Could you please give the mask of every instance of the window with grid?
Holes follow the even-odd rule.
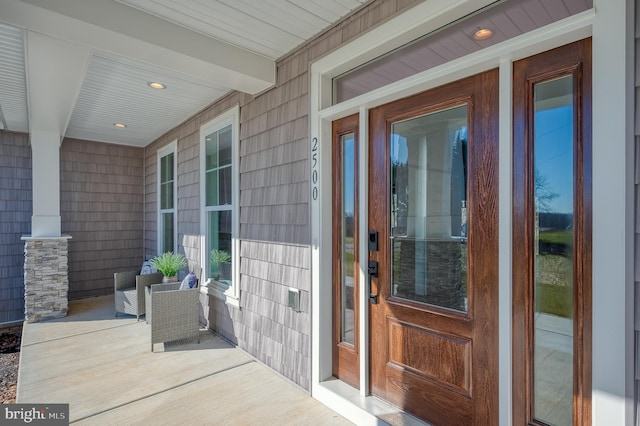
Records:
[[[158,151],[158,203],[159,207],[158,212],[158,253],[171,252],[176,252],[176,221],[177,217],[176,210],[176,151],[176,145],[175,142]]]
[[[239,111],[236,107],[201,128],[201,176],[202,188],[201,192],[202,208],[201,222],[203,237],[203,252],[202,257],[207,284],[215,295],[223,295],[229,302],[229,298],[237,300],[238,292],[236,282],[238,259],[237,238],[236,240],[238,221],[237,214],[238,184],[237,170],[238,158],[238,138],[237,134]]]

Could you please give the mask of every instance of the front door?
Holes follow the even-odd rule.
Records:
[[[497,425],[498,414],[498,71],[493,70],[373,109],[370,116],[369,177],[369,232],[377,232],[378,245],[369,247],[370,291],[371,393],[435,425]]]

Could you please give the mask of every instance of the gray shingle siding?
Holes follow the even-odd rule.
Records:
[[[24,243],[21,239],[22,235],[31,234],[32,198],[32,169],[31,150],[28,134],[5,132],[0,132],[0,308],[0,324],[24,320]]]
[[[199,130],[201,126],[237,104],[240,108],[240,183],[240,231],[240,309],[228,305],[216,297],[201,295],[203,314],[210,327],[267,365],[306,389],[310,389],[310,273],[309,172],[309,68],[312,61],[417,2],[417,0],[384,0],[370,3],[319,36],[279,60],[277,64],[277,81],[274,87],[256,97],[233,92],[166,134],[146,148],[145,227],[145,251],[147,255],[155,254],[157,202],[156,185],[156,151],[174,140],[178,140],[178,237],[185,252],[199,253],[197,236],[203,232],[199,225]],[[289,286],[301,290],[301,312],[295,312],[287,308]]]
[[[113,293],[113,272],[140,269],[143,257],[143,149],[139,148],[69,139],[65,139],[61,147],[60,158],[60,176],[62,232],[73,236],[69,243],[69,300]]]

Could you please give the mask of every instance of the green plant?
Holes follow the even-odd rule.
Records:
[[[229,253],[224,250],[212,249],[210,253],[210,261],[212,268],[212,272],[217,272],[218,266],[222,263],[227,263],[231,261],[231,257]]]
[[[151,259],[150,263],[159,271],[166,277],[171,277],[177,275],[178,271],[183,268],[187,266],[187,261],[184,255],[180,254],[175,254],[172,252],[167,252],[162,254]]]

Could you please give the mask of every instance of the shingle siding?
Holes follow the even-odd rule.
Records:
[[[213,296],[202,295],[203,318],[207,319],[210,327],[264,363],[306,389],[310,389],[310,277],[309,150],[309,70],[311,62],[417,2],[417,0],[384,0],[370,3],[319,36],[278,61],[276,86],[257,96],[233,92],[166,134],[146,148],[145,224],[145,253],[150,256],[156,252],[157,225],[156,162],[157,150],[174,140],[178,140],[178,237],[181,245],[179,250],[198,258],[200,229],[199,168],[199,130],[201,126],[237,104],[240,108],[240,165],[240,197],[238,201],[240,210],[240,311]],[[301,312],[295,312],[287,307],[289,286],[301,290]]]
[[[32,200],[32,169],[31,150],[28,134],[5,132],[0,132],[0,308],[0,324],[24,320],[24,243],[21,239],[21,235],[27,235],[31,233]]]
[[[73,236],[69,243],[69,300],[113,293],[113,272],[139,269],[143,259],[143,188],[144,176],[143,149],[139,148],[69,139],[65,139],[61,147],[60,158],[60,176],[62,233]]]

